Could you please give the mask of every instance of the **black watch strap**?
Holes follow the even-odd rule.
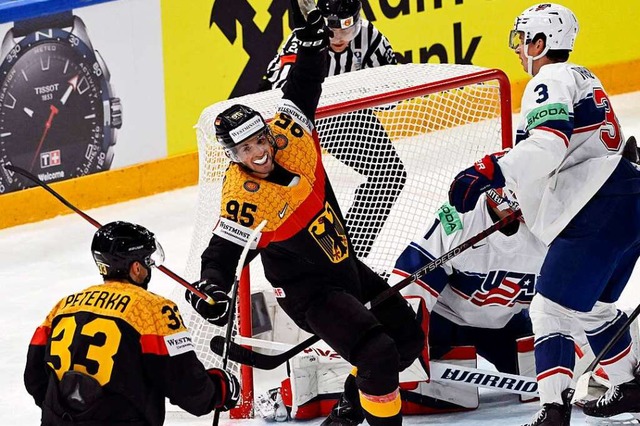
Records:
[[[14,24],[13,33],[15,37],[20,37],[25,36],[35,31],[50,28],[63,28],[72,26],[74,17],[72,11],[66,11],[60,13],[38,17],[16,22]]]

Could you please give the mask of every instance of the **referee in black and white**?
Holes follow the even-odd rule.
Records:
[[[322,147],[343,163],[356,171],[367,179],[356,190],[353,203],[348,209],[345,219],[357,257],[363,258],[368,255],[406,181],[406,171],[387,133],[371,108],[317,121],[317,125]],[[329,58],[327,77],[373,67],[398,64],[395,54],[387,38],[372,24],[360,16],[361,0],[319,0],[317,5],[333,35],[330,40]],[[295,60],[299,41],[292,32],[281,49],[270,64],[258,90],[266,90],[282,87]],[[313,6],[312,0],[292,0],[293,20],[296,27],[305,23],[299,2]],[[350,129],[349,134],[327,134],[322,131],[330,126]]]

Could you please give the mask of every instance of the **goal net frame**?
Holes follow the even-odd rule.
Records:
[[[499,132],[486,154],[510,147],[512,143],[512,122],[510,81],[503,71],[467,65],[437,64],[406,64],[364,70],[327,78],[323,86],[323,93],[316,115],[316,122],[340,115],[372,108],[393,108],[404,102],[423,99],[436,94],[447,94],[473,87],[496,89],[498,96],[489,102],[499,111],[489,118],[478,117],[478,121],[495,120]],[[198,208],[193,241],[185,274],[188,279],[194,281],[199,278],[200,258],[203,248],[203,232],[208,242],[220,211],[218,192],[216,205],[216,191],[220,192],[224,170],[227,162],[216,142],[213,122],[215,115],[236,102],[254,107],[268,120],[273,116],[282,92],[277,89],[216,103],[204,110],[196,127],[197,132],[200,158],[200,171]],[[196,341],[204,340],[196,345],[196,351],[207,368],[217,366],[208,346],[212,326],[203,321],[184,301],[182,288],[174,293],[174,299],[179,302],[183,316]],[[251,287],[259,278],[256,273],[251,281],[248,265],[241,276],[238,298],[236,332],[243,336],[252,337],[252,320]],[[231,418],[248,418],[253,416],[254,385],[252,368],[229,363],[233,372],[240,375],[242,390],[241,404],[230,412]],[[427,224],[421,222],[416,229],[408,230],[409,240]],[[472,164],[465,160],[460,162],[458,171]],[[341,90],[341,86],[347,84],[351,89],[351,93]],[[473,108],[477,105],[461,107],[453,105],[445,108]],[[224,328],[220,328],[215,334],[224,334]],[[368,84],[375,85],[374,89],[368,90]],[[211,152],[215,152],[216,160],[212,160]],[[456,125],[444,126],[456,130]],[[323,163],[326,157],[331,154],[323,153]],[[332,182],[331,170],[326,169]],[[423,154],[429,156],[428,146]],[[420,75],[428,75],[422,82]],[[211,165],[212,161],[219,161],[217,165]],[[344,214],[347,207],[341,206]],[[212,167],[216,172],[211,174]]]

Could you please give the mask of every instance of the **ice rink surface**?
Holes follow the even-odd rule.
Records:
[[[39,424],[40,412],[24,389],[22,376],[28,344],[33,332],[59,298],[101,281],[89,250],[95,228],[75,213],[36,223],[0,230],[0,323],[2,327],[2,340],[0,346],[0,426],[22,426]],[[91,216],[102,224],[119,219],[144,225],[157,235],[166,252],[165,266],[179,274],[184,272],[192,236],[197,195],[196,186],[110,206],[86,211]],[[471,412],[455,414],[405,417],[405,424],[454,425],[518,425],[527,422],[538,409],[537,403],[521,404],[515,395],[493,392],[481,392],[479,409]],[[635,135],[640,138],[640,91],[612,97],[612,102],[626,136]],[[640,301],[640,267],[636,269],[619,303],[620,308],[634,308]],[[175,286],[174,282],[156,270],[149,289],[169,297]],[[257,372],[256,391],[261,391],[280,381],[285,373],[281,369],[269,373]],[[165,425],[211,425],[211,417],[197,418],[186,416],[170,416]],[[248,420],[231,420],[223,413],[220,424],[254,425],[264,423],[262,419]],[[575,408],[572,425],[586,424],[585,418]],[[318,425],[321,419],[316,420],[298,423]]]

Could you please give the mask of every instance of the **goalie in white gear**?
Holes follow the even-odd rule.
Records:
[[[518,16],[510,35],[510,46],[519,57],[525,71],[533,76],[523,93],[521,119],[517,132],[517,145],[499,160],[488,156],[459,174],[451,185],[450,200],[456,206],[473,206],[483,190],[504,185],[516,193],[528,226],[548,247],[530,310],[536,339],[535,348],[536,368],[542,407],[529,425],[534,426],[569,425],[571,412],[571,384],[574,366],[575,324],[584,329],[593,352],[598,354],[620,329],[627,316],[614,306],[626,285],[640,253],[640,171],[626,156],[623,134],[611,103],[598,78],[586,68],[567,62],[578,31],[578,21],[569,9],[556,4],[542,3],[528,9]],[[640,412],[640,380],[637,371],[637,359],[631,348],[631,338],[628,331],[605,355],[601,364],[613,385],[604,396],[585,405],[584,412],[589,416],[607,417],[626,412]]]
[[[527,309],[533,297],[536,279],[547,249],[528,229],[524,223],[516,221],[478,243],[403,290],[403,294],[417,312],[427,339],[422,359],[428,368],[429,359],[440,359],[456,347],[473,346],[478,354],[494,364],[503,373],[533,375],[532,337],[533,333]],[[448,202],[438,210],[434,222],[409,245],[398,258],[388,283],[393,285],[489,227],[513,211],[501,190],[495,190],[491,199],[484,194],[474,210],[460,215]],[[462,386],[443,385],[423,382],[402,389],[403,413],[421,414],[456,411],[478,407],[477,390]],[[322,425],[356,425],[362,418],[350,375],[345,384],[345,390],[332,412]],[[456,362],[465,362],[468,352]],[[475,353],[472,360],[475,367]]]
[[[533,334],[527,309],[533,297],[537,277],[547,249],[521,221],[515,221],[473,246],[407,287],[402,293],[415,306],[419,304],[431,359],[437,358],[454,346],[474,346],[478,354],[493,364],[501,373],[522,374],[517,365],[517,340]],[[406,247],[398,259],[389,282],[393,285],[444,254],[483,231],[513,212],[501,190],[492,190],[503,202],[498,204],[484,193],[473,211],[461,215],[448,202],[440,208],[431,227]]]

